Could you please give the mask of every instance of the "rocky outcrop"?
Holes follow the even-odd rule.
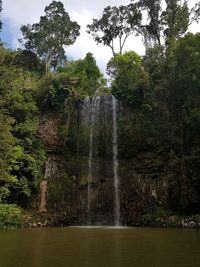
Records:
[[[53,116],[54,115],[51,115],[47,117],[44,116],[41,118],[38,130],[39,137],[40,137],[45,146],[55,146],[59,144],[59,120],[58,118]]]
[[[47,196],[46,198],[47,190],[47,180],[42,180],[41,184],[40,185],[40,200],[39,204],[40,202],[39,211],[42,212],[46,212],[46,208]]]

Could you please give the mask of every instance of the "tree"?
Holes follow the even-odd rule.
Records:
[[[169,104],[173,109],[175,114],[180,111],[183,111],[188,108],[195,109],[199,108],[200,80],[199,76],[200,62],[199,53],[200,55],[200,33],[195,35],[190,33],[183,38],[178,41],[176,47],[173,52],[173,64],[171,64],[171,68],[169,70],[170,74],[169,75],[170,79],[169,80]]]
[[[84,59],[76,61],[74,65],[74,73],[77,77],[80,83],[81,89],[83,95],[91,95],[91,96],[95,95],[96,92],[100,93],[101,89],[103,89],[104,86],[105,88],[105,79],[103,79],[103,76],[98,67],[96,64],[96,61],[92,53],[87,53]]]
[[[74,90],[75,94],[80,97],[93,96],[96,94],[100,95],[108,93],[106,85],[106,80],[103,76],[103,75],[100,71],[96,63],[96,61],[92,53],[88,52],[90,53],[87,53],[84,59],[80,59],[75,61],[67,61],[65,62],[66,66],[64,67],[59,68],[58,71],[61,72],[65,73],[69,78],[69,82],[68,82],[70,90]]]
[[[143,58],[143,65],[145,69],[149,74],[150,78],[151,86],[154,90],[162,84],[163,84],[163,79],[165,78],[166,74],[166,62],[164,46],[156,45],[152,48],[148,48],[144,57]]]
[[[200,160],[199,153],[200,141],[199,137],[200,127],[200,78],[199,74],[200,66],[200,34],[194,34],[188,33],[185,37],[178,40],[172,54],[170,68],[168,68],[168,97],[167,102],[171,117],[170,119],[172,127],[173,139],[173,146],[175,150],[176,156],[178,156],[180,160],[180,173],[174,191],[177,191],[176,200],[178,200],[177,205],[183,204],[188,208],[188,201],[180,202],[181,198],[180,196],[185,194],[186,200],[189,198],[193,201],[195,200],[194,193],[191,197],[186,190],[184,192],[184,181],[186,177],[189,178],[190,183],[195,190],[200,195]]]
[[[0,110],[0,203],[4,201],[4,199],[8,196],[9,192],[9,187],[17,181],[16,177],[12,176],[10,173],[13,156],[12,157],[14,146],[16,141],[11,132],[12,128],[13,121],[12,118],[7,115],[4,114],[3,110]]]
[[[162,13],[163,21],[163,25],[166,26],[164,30],[164,34],[166,43],[170,42],[171,41],[169,40],[178,39],[183,36],[186,32],[189,26],[190,22],[190,12],[188,6],[187,1],[184,1],[182,5],[180,0],[166,0],[166,10]]]
[[[36,104],[35,97],[37,89],[38,77],[38,73],[26,71],[18,65],[16,66],[14,61],[16,53],[13,54],[9,49],[8,51],[1,51],[2,53],[0,68],[0,150],[0,199],[3,193],[4,200],[16,202],[26,206],[32,193],[36,191],[42,175],[42,170],[44,162],[44,151],[42,147],[40,139],[37,135],[37,131],[39,120],[38,110]]]
[[[56,68],[65,58],[64,45],[72,45],[75,41],[79,33],[80,26],[75,22],[70,20],[68,13],[66,12],[62,3],[58,1],[54,1],[48,6],[46,6],[45,11],[46,15],[41,17],[39,22],[32,25],[22,25],[21,28],[22,33],[26,41],[24,45],[27,49],[37,53],[39,57],[45,60],[46,66],[46,73],[50,67]],[[24,42],[21,39],[20,42]]]
[[[102,17],[98,20],[99,19],[93,19],[93,23],[87,26],[87,33],[91,34],[97,44],[101,43],[111,48],[114,57],[116,51],[114,42],[118,37],[119,45],[119,52],[121,55],[126,41],[129,36],[135,32],[138,33],[138,27],[141,21],[141,13],[138,9],[136,4],[130,4],[127,6],[121,6],[117,7],[115,6],[111,7],[109,6],[104,9]]]
[[[146,45],[147,45],[152,42],[157,44],[160,45],[161,45],[161,41],[162,23],[161,15],[162,9],[161,4],[161,0],[140,0],[138,4],[138,5],[142,10],[147,11],[147,14],[148,24],[144,25],[141,25],[141,33],[142,33],[144,37],[144,41]]]
[[[165,5],[163,5],[161,0],[138,0],[138,6],[145,12],[147,12],[147,23],[141,25],[141,32],[143,36],[145,41],[145,45],[148,47],[154,45],[161,45],[163,40],[165,41],[165,44],[169,45],[173,40],[177,40],[185,34],[188,29],[189,25],[196,21],[198,22],[200,15],[200,3],[198,3],[189,10],[188,4],[188,0],[180,1],[182,0],[165,0]],[[163,10],[162,6],[166,6],[167,7]]]
[[[18,49],[15,53],[11,62],[14,66],[22,68],[25,70],[29,71],[33,71],[38,73],[40,74],[44,74],[45,72],[45,67],[44,62],[41,61],[35,53],[30,50],[24,50]]]
[[[130,51],[125,53],[122,55],[118,54],[109,61],[107,67],[107,73],[112,77],[111,86],[112,94],[130,104],[139,105],[143,102],[145,85],[148,81],[147,73],[143,70],[141,57],[134,52]]]

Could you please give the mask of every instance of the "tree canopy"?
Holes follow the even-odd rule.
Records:
[[[138,32],[138,27],[141,21],[141,13],[136,4],[130,4],[127,6],[107,6],[103,11],[102,17],[99,19],[93,19],[93,23],[87,26],[87,33],[91,34],[97,44],[101,43],[111,48],[114,56],[118,51],[121,55],[123,50],[125,43],[128,37],[132,34]],[[119,50],[116,49],[116,44],[115,42],[118,38],[118,44]]]
[[[29,50],[36,52],[39,57],[45,60],[46,64],[46,71],[48,71],[50,67],[56,68],[65,59],[65,55],[64,46],[66,45],[68,46],[74,43],[79,33],[80,26],[75,22],[70,20],[68,13],[66,12],[62,3],[58,1],[53,1],[50,5],[45,8],[46,15],[40,17],[40,22],[30,25],[22,25],[21,30],[25,40],[24,46]],[[23,42],[22,40],[19,41]]]
[[[180,0],[165,0],[165,4],[160,0],[137,0],[138,8],[142,10],[142,14],[147,13],[147,22],[143,20],[141,24],[141,32],[144,38],[145,43],[148,47],[155,44],[162,45],[163,41],[167,44],[169,44],[171,40],[176,39],[176,40],[184,35],[188,29],[189,25],[196,21],[198,22],[200,13],[200,3],[195,4],[192,8],[189,8],[187,0],[182,1]]]
[[[143,99],[143,92],[148,78],[146,73],[143,70],[141,57],[131,50],[130,52],[126,52],[122,55],[118,54],[109,61],[107,67],[107,73],[112,77],[111,86],[112,94],[113,94],[120,99],[125,101],[125,102],[137,105],[142,103]]]

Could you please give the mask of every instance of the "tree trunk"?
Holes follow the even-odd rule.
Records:
[[[47,75],[48,71],[48,59],[45,60],[46,73]]]

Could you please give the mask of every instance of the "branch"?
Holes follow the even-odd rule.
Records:
[[[122,50],[124,46],[127,39],[131,34],[132,33],[130,33],[126,35],[124,39],[122,44],[121,48]]]
[[[112,46],[111,44],[107,44],[111,49],[114,57],[116,54],[114,50],[114,47],[113,38],[111,42],[112,42]]]

